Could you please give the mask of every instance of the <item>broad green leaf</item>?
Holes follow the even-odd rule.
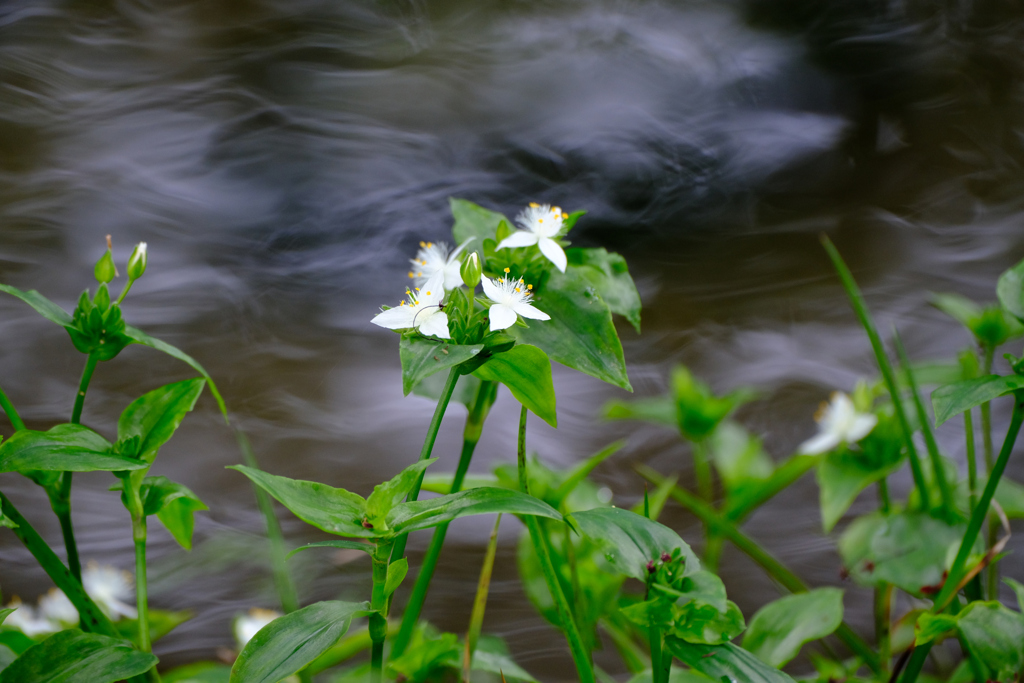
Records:
[[[819,456],[796,454],[776,466],[768,480],[745,482],[730,492],[725,504],[725,516],[731,520],[739,520],[799,479],[818,462]]]
[[[237,465],[228,467],[242,473],[304,521],[329,533],[358,538],[371,538],[378,535],[373,529],[365,528],[362,523],[365,515],[365,500],[356,494],[320,483],[293,479],[269,474],[246,466]]]
[[[1008,376],[988,375],[983,377],[965,380],[940,387],[932,393],[932,403],[937,427],[952,417],[999,397],[1024,388],[1024,377],[1014,375]]]
[[[517,400],[552,426],[557,428],[556,399],[552,380],[551,365],[547,355],[540,348],[527,344],[518,344],[511,349],[495,355],[474,371],[474,375],[483,380],[500,382],[507,386]]]
[[[890,583],[915,596],[922,597],[934,596],[941,587],[951,548],[958,548],[966,526],[962,524],[952,525],[923,513],[904,512],[887,516],[877,513],[862,516],[851,523],[839,540],[839,550],[845,566],[854,580],[863,585],[874,586]]]
[[[958,630],[966,642],[969,650],[997,674],[998,680],[1009,680],[1019,673],[1024,664],[1024,614],[1009,609],[998,602],[972,602],[958,617]]]
[[[149,609],[149,618],[150,640],[154,642],[165,636],[178,626],[194,618],[195,614],[191,610],[173,611]],[[120,635],[138,645],[137,641],[139,633],[138,619],[122,619],[114,623],[115,627]]]
[[[1004,309],[1024,322],[1024,259],[1017,264],[1003,273],[998,280],[996,291],[999,301]]]
[[[637,399],[629,401],[612,400],[605,404],[603,411],[603,418],[611,420],[634,420],[678,428],[678,409],[675,402],[671,397],[658,397]]]
[[[440,474],[427,474],[424,478],[421,490],[439,494],[450,494],[453,477],[453,473],[442,473]],[[466,490],[474,488],[499,486],[499,479],[493,474],[468,474],[464,479],[461,489]]]
[[[128,405],[122,413],[118,421],[118,439],[123,442],[134,437],[139,437],[137,455],[144,461],[151,464],[154,460],[160,447],[170,439],[187,413],[193,409],[206,383],[204,379],[192,379],[166,385],[145,394]]]
[[[547,321],[531,321],[528,329],[514,326],[508,330],[523,343],[535,345],[547,353],[550,358],[562,364],[632,392],[627,375],[621,343],[616,332],[608,305],[588,281],[572,269],[563,274],[555,270],[533,302],[536,307],[552,317]]]
[[[371,556],[376,548],[372,544],[360,541],[335,540],[333,541],[327,541],[311,543],[297,548],[288,553],[287,558],[291,557],[299,552],[313,548],[328,547],[338,549],[352,549],[362,551]]]
[[[191,550],[194,525],[194,513],[209,509],[191,490],[181,484],[160,476],[145,478],[141,492],[144,502],[144,511],[146,515],[156,514],[158,518],[181,546],[187,550]]]
[[[6,608],[4,609],[0,609],[0,625],[2,625],[6,618],[18,608]]]
[[[670,633],[676,637],[691,643],[713,645],[726,644],[744,630],[745,625],[742,613],[734,603],[727,601],[725,611],[719,611],[710,605],[694,602],[684,605],[673,605],[673,622]]]
[[[973,321],[981,317],[982,311],[981,306],[961,295],[953,293],[946,294],[932,294],[931,303],[937,308],[956,320],[969,329],[971,329]]]
[[[674,637],[667,637],[666,646],[673,655],[692,668],[721,683],[795,683],[791,677],[764,663],[753,654],[734,644],[710,645],[692,644]]]
[[[110,683],[144,673],[154,666],[158,660],[151,654],[138,651],[127,642],[96,634],[87,634],[75,628],[57,633],[27,650],[22,654],[0,674],[0,683]]]
[[[726,590],[724,584],[718,576],[711,572],[703,569],[685,577],[682,586],[682,595],[677,602],[684,603],[692,601],[698,604],[710,605],[720,612],[725,612],[727,608]]]
[[[1020,335],[1024,330],[1020,324],[998,304],[990,305],[983,307],[962,296],[954,294],[933,295],[932,303],[962,324],[976,337],[980,344],[995,347],[1004,343],[1009,339]]]
[[[187,364],[202,375],[209,385],[210,390],[213,395],[226,422],[228,422],[228,416],[225,403],[211,376],[195,359],[172,345],[149,335],[135,327],[125,325],[125,334],[135,343],[144,345],[162,352]]]
[[[35,290],[25,292],[11,286],[0,284],[0,292],[5,292],[18,298],[28,304],[39,313],[42,317],[63,327],[68,328],[72,326],[72,316],[65,311],[59,306]]]
[[[485,239],[491,239],[495,238],[498,225],[502,220],[507,220],[504,215],[484,208],[467,200],[450,198],[449,201],[454,221],[452,232],[454,240],[458,245],[471,237],[475,238],[467,248],[468,251],[477,251],[483,259],[483,243]]]
[[[60,424],[45,432],[24,429],[18,431],[0,445],[0,472],[63,471],[83,472],[90,471],[118,471],[142,469],[148,467],[147,463],[111,454],[111,443],[88,428],[74,424]]]
[[[475,671],[481,671],[504,676],[508,679],[512,679],[536,683],[538,682],[532,675],[517,664],[508,654],[477,649],[473,654],[471,669]]]
[[[458,636],[452,633],[443,633],[432,638],[424,639],[412,645],[400,656],[389,661],[387,669],[390,674],[413,683],[423,683],[447,669],[458,669],[461,661],[462,649],[458,642]]]
[[[546,503],[530,495],[507,489],[486,487],[467,490],[435,498],[401,503],[394,507],[387,517],[388,526],[396,533],[405,533],[428,528],[465,516],[496,513],[539,516],[559,520],[563,519],[562,515]]]
[[[689,546],[672,530],[661,524],[629,511],[618,508],[597,508],[592,510],[573,513],[569,518],[584,534],[603,546],[605,550],[604,557],[618,572],[643,581],[647,576],[646,564],[652,560],[657,561],[663,553],[668,553],[677,548],[681,550],[685,559],[685,574],[688,576],[700,571],[700,562]]]
[[[388,565],[385,586],[385,596],[390,596],[401,584],[408,572],[409,567],[407,558],[402,558],[393,562]]]
[[[407,496],[427,467],[438,459],[432,458],[425,460],[420,460],[407,467],[389,481],[377,485],[371,494],[366,500],[365,507],[366,516],[375,529],[379,531],[387,531],[386,516],[399,502]]]
[[[692,670],[686,670],[676,667],[672,667],[669,674],[669,683],[712,683],[712,679],[699,672]],[[653,683],[652,673],[650,668],[634,675],[627,683]]]
[[[640,323],[641,303],[638,291],[629,273],[625,259],[619,254],[607,251],[603,248],[572,248],[565,250],[569,266],[574,268],[595,287],[612,312],[624,316],[640,334]]]
[[[783,597],[766,605],[756,612],[750,622],[743,641],[743,647],[753,653],[763,661],[778,668],[795,658],[804,644],[828,636],[838,628],[843,618],[843,591],[836,588],[820,588],[806,592]]]
[[[25,635],[21,631],[15,630],[0,630],[0,644],[18,655],[37,644],[34,640]]]
[[[726,420],[717,427],[710,437],[710,448],[714,463],[725,487],[732,491],[742,484],[751,480],[762,481],[771,476],[774,468],[773,462],[763,449],[761,439],[754,436],[737,423]]]
[[[0,672],[1,672],[17,659],[18,655],[15,651],[5,645],[0,644]]]
[[[444,340],[433,339],[417,335],[403,335],[400,342],[400,359],[402,371],[403,393],[407,396],[419,382],[441,371],[449,369],[474,357],[485,347],[481,344],[473,345],[457,345]]]
[[[475,403],[481,381],[471,374],[460,376],[450,400],[469,408]],[[446,373],[437,373],[417,383],[412,390],[413,394],[432,400],[436,404],[442,393],[447,377]]]
[[[935,640],[941,636],[956,628],[959,619],[959,615],[946,614],[933,614],[929,612],[925,612],[919,617],[915,627],[915,636],[914,645],[921,645]]]
[[[219,662],[198,662],[178,667],[170,671],[161,674],[162,683],[229,683],[230,671],[230,666]]]
[[[998,504],[1009,519],[1015,519],[1024,518],[1024,485],[1003,476],[998,483],[994,496],[994,501]],[[969,483],[965,480],[960,480],[955,491],[955,498],[960,509],[965,510],[969,509]]]
[[[826,533],[831,531],[857,497],[865,488],[898,470],[902,465],[902,460],[897,460],[880,467],[869,461],[862,453],[843,448],[826,453],[820,460],[817,472],[817,479],[820,491],[820,503],[823,528]]]
[[[325,601],[316,603],[276,619],[259,631],[244,647],[232,667],[230,681],[234,683],[276,683],[299,671],[336,643],[347,631],[353,618],[370,614],[369,604],[338,601]]]

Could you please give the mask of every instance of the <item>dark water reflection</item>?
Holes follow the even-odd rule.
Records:
[[[448,236],[448,196],[461,196],[510,212],[531,199],[590,209],[573,240],[620,250],[628,259],[645,303],[643,336],[620,328],[638,395],[658,394],[673,362],[689,363],[719,391],[751,383],[766,393],[740,415],[780,458],[814,430],[810,415],[827,393],[872,372],[872,357],[816,241],[819,231],[831,234],[854,268],[883,326],[898,323],[914,358],[946,356],[969,343],[963,331],[926,305],[927,291],[954,291],[989,301],[998,272],[1022,256],[1020,19],[997,5],[912,3],[508,2],[36,2],[8,0],[0,13],[0,281],[40,290],[71,308],[109,232],[121,262],[138,239],[150,243],[151,265],[124,308],[131,322],[183,347],[209,368],[268,470],[364,491],[415,458],[432,406],[420,398],[402,398],[393,336],[368,324],[379,303],[395,298],[415,242]],[[239,460],[232,436],[205,399],[154,469],[192,487],[213,509],[197,522],[198,548],[187,557],[160,531],[152,541],[157,607],[197,609],[198,617],[157,645],[166,662],[194,661],[230,644],[229,618],[253,605],[273,605],[272,588],[258,551],[261,522],[244,479],[222,468]],[[625,454],[603,464],[596,474],[627,505],[643,490],[631,467],[639,461],[688,476],[689,454],[669,433],[634,425],[594,423],[601,404],[619,391],[556,367],[561,428],[532,427],[531,443],[549,463],[568,465],[622,435],[630,439]],[[61,333],[9,298],[1,301],[2,383],[33,428],[67,420],[82,362]],[[813,584],[839,583],[834,542],[820,535],[816,486],[808,477],[754,516],[746,528]],[[542,675],[569,677],[564,648],[523,600],[514,569],[514,522],[505,527],[487,629],[507,637],[523,664]],[[181,365],[134,347],[97,371],[84,419],[106,434],[136,392],[187,375]],[[490,522],[466,519],[454,526],[426,614],[442,628],[461,631]],[[83,557],[131,566],[129,522],[103,475],[76,476],[75,506]],[[366,596],[366,568],[358,561],[324,567],[309,553],[294,560],[304,600]],[[11,534],[1,534],[3,592],[31,599],[49,586]],[[514,455],[515,406],[503,396],[490,420],[473,469],[481,472]],[[778,593],[742,556],[726,551],[724,575],[731,595],[748,614]],[[0,484],[52,540],[60,537],[38,490],[10,474]],[[456,408],[437,441],[443,467],[454,468],[463,412]],[[851,586],[847,615],[867,629],[866,593]],[[700,538],[695,520],[672,508],[666,520],[692,541]],[[284,528],[295,543],[319,537],[289,517]],[[963,456],[956,426],[941,434],[951,455]],[[605,652],[598,662],[617,673],[616,658]]]

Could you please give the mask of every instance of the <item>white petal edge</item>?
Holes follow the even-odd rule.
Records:
[[[840,439],[836,434],[829,432],[825,432],[819,434],[804,442],[798,449],[798,453],[805,455],[817,455],[831,450],[840,443]]]
[[[448,324],[447,314],[441,311],[432,312],[424,310],[420,315],[421,320],[425,314],[429,313],[429,317],[422,321],[418,328],[419,332],[425,335],[438,337],[442,339],[451,339]]]
[[[435,306],[440,303],[444,296],[444,285],[445,273],[443,268],[436,272],[422,285],[418,294],[418,301],[421,306]]]
[[[551,320],[550,316],[530,304],[520,304],[515,307],[515,312],[524,317],[539,320]]]
[[[475,236],[472,236],[467,239],[454,250],[448,257],[448,262],[450,263],[457,258],[466,247],[470,243],[475,240]]]
[[[383,311],[375,316],[370,322],[374,324],[389,329],[404,329],[413,327],[413,321],[415,314],[415,308],[407,305],[405,306],[400,306]]]
[[[565,272],[567,264],[567,258],[565,253],[561,246],[551,239],[545,237],[539,239],[538,246],[542,254],[556,266],[561,272]]]
[[[494,304],[489,308],[490,328],[491,331],[503,330],[513,325],[517,321],[518,317],[515,311],[509,307],[502,304]]]
[[[856,442],[867,436],[871,432],[878,422],[877,416],[870,414],[859,414],[855,419],[846,436],[849,442]]]
[[[496,302],[500,300],[503,296],[501,291],[495,283],[488,277],[485,276],[481,278],[481,284],[484,294],[491,300]]]
[[[498,245],[496,249],[524,247],[537,244],[540,237],[534,233],[525,231],[517,231],[505,239]]]

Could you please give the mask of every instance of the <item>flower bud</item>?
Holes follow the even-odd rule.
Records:
[[[482,273],[482,266],[481,266],[478,253],[474,251],[470,253],[461,265],[460,274],[465,285],[471,289],[475,288],[479,284]]]
[[[108,234],[107,239],[107,250],[94,266],[94,274],[97,281],[102,284],[110,283],[117,275],[116,267],[113,261],[110,236]]]
[[[135,280],[142,276],[146,270],[148,257],[147,252],[147,242],[139,242],[136,246],[128,262],[127,273],[130,280]]]

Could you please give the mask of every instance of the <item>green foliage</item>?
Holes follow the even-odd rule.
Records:
[[[725,419],[712,433],[710,439],[710,449],[714,464],[725,488],[730,491],[734,491],[745,485],[762,483],[770,477],[774,469],[774,464],[763,448],[761,439],[754,436],[737,423]]]
[[[481,380],[500,382],[509,388],[516,400],[540,417],[553,427],[557,427],[556,400],[548,356],[538,347],[527,344],[520,344],[507,351],[493,356],[474,371],[474,375]]]
[[[29,648],[0,673],[0,683],[110,683],[144,673],[156,664],[157,658],[151,654],[138,651],[127,642],[101,635],[84,633],[76,628],[60,632]]]
[[[144,506],[144,512],[147,516],[155,514],[180,545],[187,550],[191,550],[195,512],[209,509],[192,491],[180,483],[174,482],[163,476],[147,477],[143,480],[140,493]]]
[[[676,403],[678,426],[683,436],[691,440],[698,441],[708,437],[731,412],[754,397],[754,393],[747,389],[738,389],[724,396],[715,396],[707,385],[694,377],[685,366],[679,365],[673,368],[671,378],[671,390]]]
[[[845,447],[833,450],[821,456],[817,471],[823,527],[826,532],[831,531],[860,493],[870,485],[897,471],[902,466],[904,457],[902,434],[895,419],[882,418],[874,430],[865,439],[860,450],[854,450]]]
[[[386,596],[390,596],[401,584],[408,572],[409,566],[406,558],[402,558],[388,564],[387,575],[384,592]]]
[[[753,654],[734,644],[710,645],[693,644],[677,638],[669,637],[666,641],[666,646],[672,654],[693,669],[702,673],[714,680],[724,683],[794,683],[791,677],[766,664]]]
[[[648,564],[659,560],[663,555],[677,549],[681,551],[685,560],[684,573],[690,575],[700,570],[700,563],[690,547],[673,531],[667,527],[635,513],[618,508],[598,508],[592,510],[577,512],[569,516],[572,523],[584,534],[603,546],[605,561],[617,572],[645,582],[648,576]]]
[[[611,311],[626,318],[638,333],[640,333],[640,322],[641,302],[634,283],[629,273],[625,259],[620,255],[601,248],[584,249],[580,248],[566,249],[567,260],[570,266],[576,267],[578,273],[591,283],[607,304]]]
[[[168,441],[180,425],[186,414],[193,409],[207,382],[202,379],[190,379],[166,385],[145,394],[127,406],[118,420],[118,436],[119,444],[123,445],[134,439],[129,455],[150,464],[154,461],[160,447]]]
[[[76,472],[137,470],[146,468],[147,464],[109,452],[112,447],[108,441],[88,428],[74,424],[60,424],[45,432],[24,429],[17,432],[0,444],[0,472],[17,472],[28,474],[37,471],[72,471]]]
[[[940,387],[932,393],[932,402],[937,427],[952,417],[1002,396],[1024,389],[1024,376],[1014,375],[1008,376],[989,375],[982,377],[965,380]]]
[[[1017,264],[1003,273],[998,280],[996,290],[999,301],[1003,308],[1018,319],[1024,322],[1024,259]]]
[[[406,396],[423,380],[439,372],[460,364],[479,354],[484,348],[483,344],[465,345],[452,344],[448,341],[431,338],[416,334],[402,335],[400,346],[400,359],[402,370],[403,391]]]
[[[388,665],[388,672],[394,676],[401,676],[412,683],[422,683],[445,669],[459,669],[461,650],[456,634],[444,633],[434,638],[426,639],[407,649],[401,657],[391,660]]]
[[[835,588],[821,588],[803,593],[783,597],[764,606],[752,617],[743,640],[743,647],[753,653],[763,661],[778,668],[792,660],[806,643],[826,637],[835,631],[843,621],[843,591]]]
[[[1024,667],[1024,614],[1011,610],[997,602],[972,602],[958,616],[957,627],[970,652],[983,662],[996,679],[1001,681],[1012,680]]]
[[[298,610],[275,620],[260,630],[244,647],[232,667],[230,681],[234,683],[276,683],[299,671],[333,646],[348,631],[352,618],[370,615],[369,604],[338,601],[323,601]]]
[[[196,615],[190,610],[174,611],[149,609],[148,614],[148,621],[151,641],[154,642],[165,636],[180,625],[192,619]],[[122,619],[114,623],[117,631],[124,639],[132,641],[138,647],[139,624],[137,619]]]
[[[982,307],[958,294],[937,294],[932,297],[932,304],[965,326],[975,337],[981,345],[995,347],[1004,343],[1009,339],[1024,334],[1024,327],[998,304]]]
[[[369,543],[361,541],[335,540],[325,541],[312,543],[296,548],[287,554],[288,558],[302,551],[315,548],[327,547],[337,549],[347,549],[358,550],[366,553],[371,556],[374,551],[374,546]]]

